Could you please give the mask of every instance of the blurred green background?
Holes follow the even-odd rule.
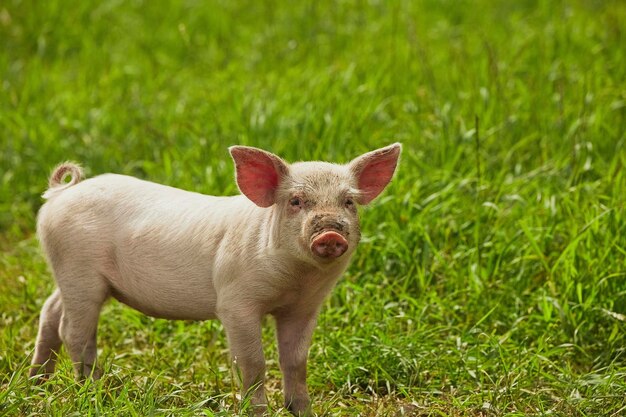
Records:
[[[227,365],[223,336],[216,325],[179,324],[147,319],[113,303],[101,320],[101,353],[114,376],[96,386],[95,400],[77,387],[73,399],[52,381],[56,403],[34,394],[23,374],[33,345],[39,308],[54,286],[33,236],[36,215],[52,167],[63,160],[81,161],[89,176],[115,171],[207,194],[236,194],[227,146],[244,144],[265,148],[291,161],[315,159],[345,162],[363,152],[398,140],[405,145],[398,174],[383,197],[362,213],[364,238],[350,269],[324,308],[311,354],[310,379],[317,411],[330,415],[544,415],[618,415],[625,409],[626,219],[624,214],[626,103],[626,1],[454,0],[380,1],[30,1],[4,0],[0,5],[0,309],[4,324],[0,341],[0,410],[15,415],[101,412],[105,414],[204,413],[236,412],[231,397],[213,406],[203,398],[229,390],[227,375],[214,376],[212,369]],[[161,350],[147,354],[179,367],[150,367],[146,357],[130,353],[156,344]],[[278,371],[270,369],[274,407],[279,414]],[[148,390],[125,380],[133,374],[157,381]],[[207,332],[221,350],[198,357],[197,349],[205,349]],[[268,358],[274,355],[271,325],[266,336]],[[112,384],[122,391],[99,397]],[[71,372],[67,365],[60,370],[68,385]]]

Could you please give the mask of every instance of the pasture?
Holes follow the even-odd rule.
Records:
[[[41,305],[55,287],[34,233],[36,217],[51,169],[62,160],[82,162],[88,176],[112,171],[206,194],[229,195],[237,193],[228,145],[241,144],[267,149],[287,159],[345,162],[366,151],[398,141],[404,146],[396,178],[378,201],[361,210],[363,238],[351,265],[323,307],[309,356],[308,379],[315,412],[321,416],[618,416],[626,414],[626,4],[619,0],[497,1],[493,0],[341,1],[116,1],[6,0],[0,8],[0,415],[227,416],[242,413],[235,375],[230,367],[224,333],[219,322],[176,322],[148,318],[114,301],[106,305],[100,321],[98,347],[104,379],[83,385],[75,383],[67,354],[63,353],[55,376],[39,387],[27,379]],[[273,322],[268,318],[263,331],[271,415],[284,416]]]

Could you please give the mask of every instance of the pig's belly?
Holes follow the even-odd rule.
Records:
[[[165,271],[153,272],[149,275],[136,271],[131,272],[127,271],[110,280],[112,296],[119,301],[147,315],[159,318],[173,319],[202,320],[215,318],[216,295],[209,276],[187,271],[183,269],[176,271]]]

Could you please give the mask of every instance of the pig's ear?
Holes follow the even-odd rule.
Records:
[[[357,202],[364,205],[369,203],[381,193],[391,180],[394,174],[402,147],[400,143],[395,143],[386,147],[375,150],[362,155],[354,159],[348,166],[356,178],[360,195],[357,199]]]
[[[256,148],[243,146],[233,146],[228,149],[236,165],[236,181],[241,192],[253,202],[260,207],[270,207],[275,203],[276,195],[276,191],[282,178],[288,174],[288,166],[284,161],[274,154]]]

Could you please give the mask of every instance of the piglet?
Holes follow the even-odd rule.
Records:
[[[347,266],[360,238],[357,205],[366,205],[379,195],[392,179],[402,147],[397,143],[362,155],[345,165],[322,162],[301,162],[289,164],[274,154],[253,147],[235,146],[228,148],[236,166],[236,181],[242,195],[225,197],[203,195],[121,175],[107,174],[84,180],[81,168],[74,163],[63,163],[54,170],[44,196],[47,200],[38,214],[37,233],[58,287],[42,307],[31,376],[43,379],[54,371],[56,356],[63,342],[73,363],[77,377],[99,377],[99,370],[95,367],[97,326],[102,304],[111,297],[152,317],[192,320],[220,319],[226,332],[232,358],[241,373],[243,388],[257,414],[263,414],[267,404],[264,389],[265,363],[261,337],[261,318],[268,313],[275,318],[286,408],[296,415],[309,415],[311,411],[306,382],[306,363],[310,342],[321,304]]]

